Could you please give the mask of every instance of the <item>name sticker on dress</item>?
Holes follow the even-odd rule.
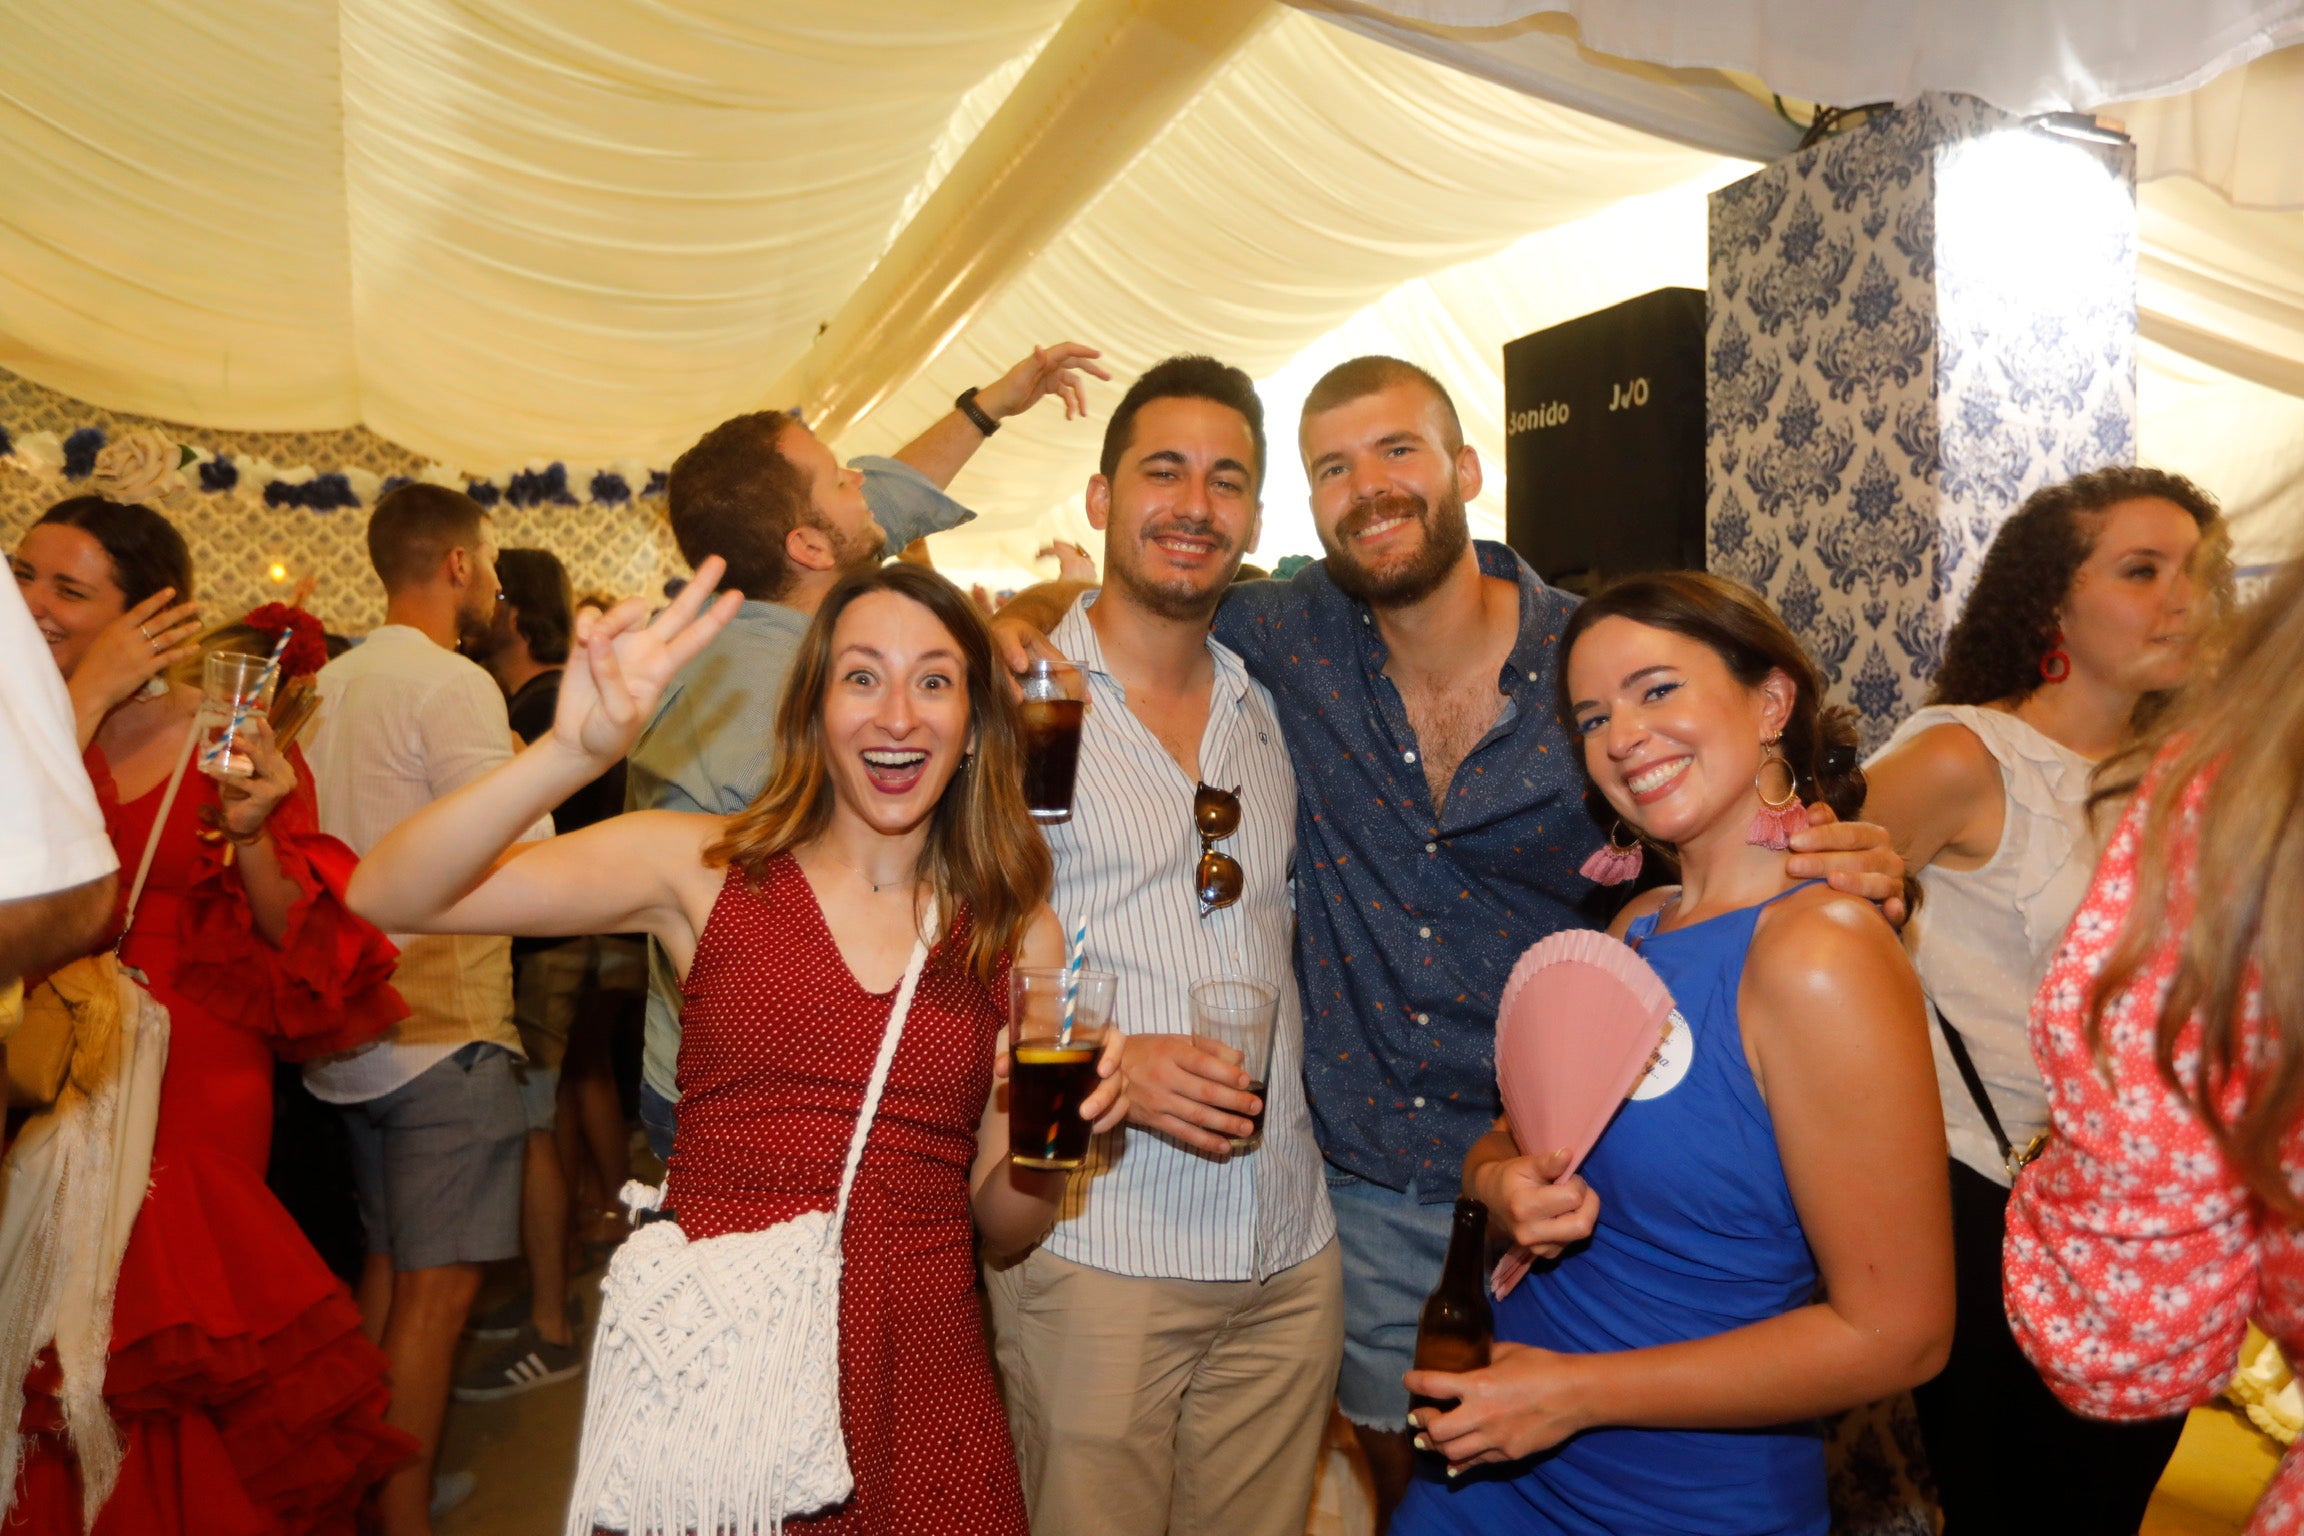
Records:
[[[1663,1096],[1680,1084],[1693,1060],[1693,1033],[1681,1012],[1675,1007],[1668,1016],[1664,1038],[1650,1058],[1647,1066],[1629,1097],[1635,1101],[1649,1100]]]

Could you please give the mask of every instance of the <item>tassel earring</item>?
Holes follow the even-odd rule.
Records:
[[[1766,753],[1753,783],[1763,808],[1755,815],[1747,834],[1748,843],[1781,851],[1788,849],[1790,838],[1808,829],[1810,822],[1804,805],[1800,802],[1796,777],[1788,761],[1777,746],[1778,736],[1770,736],[1764,743]],[[1782,768],[1785,780],[1782,796],[1772,798],[1765,785],[1771,763]]]
[[[1617,885],[1636,879],[1644,865],[1644,853],[1638,837],[1620,818],[1612,829],[1608,844],[1593,853],[1580,867],[1580,875],[1600,885]],[[1620,846],[1615,839],[1618,832],[1627,833],[1631,840]]]

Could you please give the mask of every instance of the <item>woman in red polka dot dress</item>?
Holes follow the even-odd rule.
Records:
[[[2292,562],[2289,573],[2246,614],[2218,678],[2197,685],[2161,736],[2164,744],[2109,846],[2032,1006],[2029,1041],[2048,1090],[2054,1139],[2016,1183],[2002,1258],[2006,1297],[2015,1337],[2057,1396],[2076,1411],[2112,1421],[2155,1417],[2206,1403],[2231,1377],[2246,1324],[2254,1316],[2293,1361],[2304,1360],[2304,965],[2298,962],[2304,874],[2304,562]],[[2292,1449],[2254,1513],[2251,1536],[2304,1533],[2304,1463]]]
[[[651,625],[638,604],[582,620],[552,732],[503,768],[412,818],[370,854],[351,892],[354,905],[399,931],[474,931],[534,936],[645,930],[662,942],[684,977],[680,1126],[662,1204],[690,1242],[765,1230],[804,1212],[829,1210],[900,979],[920,938],[932,945],[865,1149],[844,1229],[838,1346],[840,1415],[855,1492],[845,1503],[786,1528],[845,1536],[1025,1536],[1025,1512],[974,1292],[974,1236],[994,1253],[1026,1248],[1052,1224],[1065,1176],[1014,1167],[993,1086],[1010,963],[1060,964],[1063,937],[1049,908],[1051,857],[1023,807],[1017,719],[984,625],[967,598],[931,571],[899,564],[853,574],[828,594],[799,652],[777,724],[777,769],[758,801],[737,817],[636,812],[504,855],[522,826],[626,749],[667,682],[733,611],[733,595],[704,611],[717,560]],[[1114,1032],[1100,1067],[1107,1080],[1081,1111],[1105,1129],[1125,1115]]]

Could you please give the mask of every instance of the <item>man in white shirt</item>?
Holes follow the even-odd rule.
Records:
[[[1106,585],[1078,601],[1048,638],[1085,671],[1089,689],[1072,820],[1046,828],[1056,862],[1055,907],[1067,927],[1087,922],[1092,962],[1116,973],[1135,1123],[1100,1141],[1047,1240],[1021,1260],[988,1276],[999,1361],[1033,1530],[1045,1536],[1301,1536],[1344,1336],[1341,1273],[1324,1178],[1303,1089],[1301,1003],[1292,968],[1296,784],[1268,692],[1208,630],[1215,609],[1258,531],[1263,412],[1247,375],[1203,356],[1161,362],[1134,385],[1113,415],[1087,501],[1090,523],[1106,532]],[[1237,1057],[1193,1036],[1192,984],[1221,977],[1258,981],[1278,996],[1261,1145],[1234,1155],[1228,1138],[1249,1136],[1259,1102]],[[1241,869],[1239,900],[1204,911],[1195,876],[1203,850],[1193,806],[1200,783],[1237,793],[1240,823],[1217,844]]]
[[[390,1360],[393,1392],[387,1419],[419,1440],[420,1455],[385,1481],[379,1506],[387,1536],[419,1536],[429,1530],[432,1470],[458,1339],[486,1263],[517,1255],[525,1120],[514,1067],[519,1042],[514,1023],[508,938],[394,935],[403,953],[393,983],[413,1012],[382,1040],[358,1052],[306,1065],[305,1081],[316,1097],[338,1106],[345,1119],[369,1253],[359,1292],[365,1323]],[[309,751],[324,828],[363,855],[405,817],[509,760],[515,747],[503,696],[489,675],[455,648],[486,637],[498,597],[492,533],[483,509],[459,491],[412,483],[380,498],[368,524],[369,555],[387,591],[386,623],[319,673],[322,715]],[[529,836],[550,836],[548,819]]]
[[[11,580],[0,597],[0,803],[9,809],[0,819],[0,1026],[14,1026],[22,976],[44,973],[93,949],[114,909],[117,860],[75,740],[71,705],[53,656]]]

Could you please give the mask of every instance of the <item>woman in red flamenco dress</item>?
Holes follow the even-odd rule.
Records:
[[[387,984],[396,951],[340,903],[355,857],[321,832],[309,778],[293,748],[277,749],[265,724],[253,744],[254,773],[221,781],[194,768],[184,772],[121,954],[171,1016],[148,1190],[120,1264],[103,1395],[127,1448],[116,1487],[94,1521],[95,1536],[245,1536],[352,1531],[362,1495],[415,1447],[382,1419],[388,1395],[383,1354],[362,1336],[357,1306],[265,1185],[275,1055],[297,1060],[351,1048],[379,1034],[407,1010]],[[29,608],[67,677],[90,770],[119,856],[124,904],[199,701],[198,690],[163,682],[166,667],[191,654],[190,558],[177,531],[151,509],[83,497],[57,504],[28,532],[10,561]],[[5,1531],[82,1532],[80,1471],[63,1430],[54,1350],[42,1351],[25,1385],[22,1468]],[[318,626],[298,614],[282,675],[317,666]],[[287,625],[287,609],[250,616]]]

